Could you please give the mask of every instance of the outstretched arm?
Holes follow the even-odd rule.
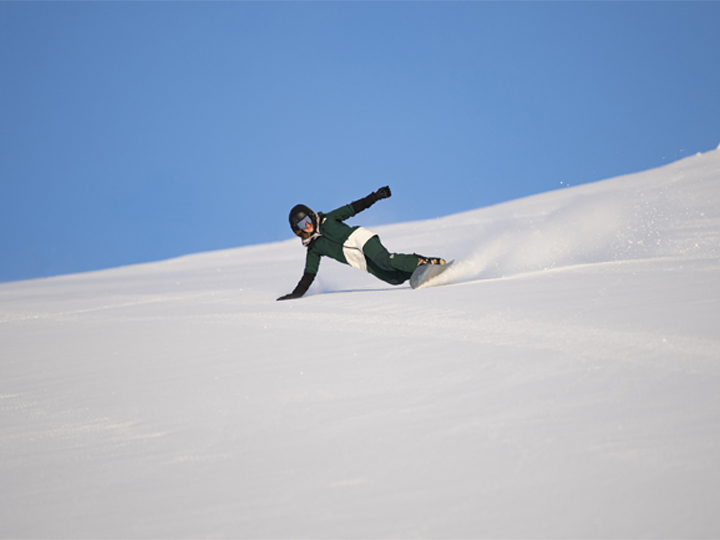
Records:
[[[277,299],[279,301],[285,300],[296,299],[302,297],[307,291],[317,275],[314,273],[305,272],[299,282],[295,288],[292,293],[288,294]]]
[[[389,186],[385,186],[372,193],[366,197],[350,203],[355,213],[358,213],[368,208],[378,201],[378,200],[387,198],[391,196],[391,192]]]

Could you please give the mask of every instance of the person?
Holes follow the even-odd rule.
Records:
[[[304,273],[298,284],[292,292],[277,299],[279,301],[300,298],[306,293],[316,277],[322,256],[326,256],[365,271],[384,281],[393,285],[398,285],[407,281],[418,266],[426,264],[446,264],[443,259],[435,257],[426,257],[416,254],[389,253],[376,234],[363,227],[346,225],[346,220],[367,209],[380,200],[391,196],[390,186],[384,186],[366,197],[327,213],[315,212],[303,204],[299,204],[293,207],[289,215],[290,226],[294,233],[301,238],[303,244],[307,249]]]

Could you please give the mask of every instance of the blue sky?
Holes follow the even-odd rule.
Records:
[[[27,279],[164,259],[185,254],[290,239],[287,211],[299,201],[324,212],[361,197],[383,185],[390,185],[394,194],[354,220],[367,226],[443,216],[529,195],[652,168],[695,153],[714,149],[720,142],[720,2],[298,2],[0,2],[0,281]]]

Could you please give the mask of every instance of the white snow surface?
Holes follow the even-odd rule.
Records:
[[[557,191],[439,219],[376,228],[388,249],[456,259],[456,266],[443,275],[446,286],[415,290],[387,285],[355,269],[324,259],[316,283],[302,300],[275,302],[293,288],[303,272],[304,250],[297,239],[97,272],[0,285],[0,537],[13,538],[718,538],[720,532],[720,149],[653,170]]]

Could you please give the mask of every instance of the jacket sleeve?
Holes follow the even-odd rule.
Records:
[[[327,219],[339,221],[344,221],[352,217],[357,213],[354,209],[352,204],[348,204],[332,211],[327,214]]]
[[[305,274],[312,274],[314,275],[318,273],[321,259],[321,257],[317,250],[310,246],[307,251],[306,258],[305,268],[304,270]]]
[[[387,198],[391,196],[390,188],[388,186],[381,188],[365,197],[334,210],[327,214],[327,218],[339,221],[344,221],[371,206],[376,202],[381,199]]]
[[[278,301],[301,298],[307,291],[314,280],[316,276],[316,274],[305,272],[301,279],[295,288],[292,293],[281,297],[277,299]]]

